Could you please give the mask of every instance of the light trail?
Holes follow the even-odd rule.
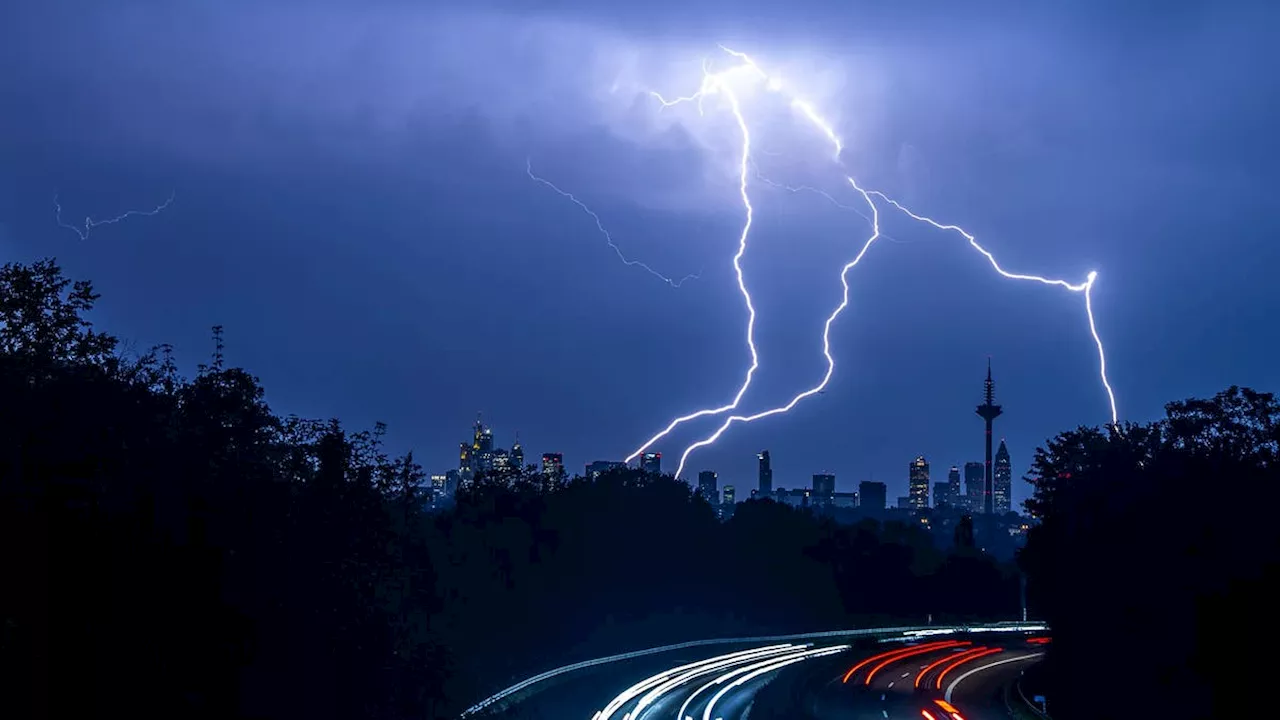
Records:
[[[562,189],[552,182],[535,174],[532,169],[531,159],[527,158],[526,169],[528,176],[533,180],[544,185],[575,204],[593,220],[598,230],[623,264],[630,267],[639,267],[674,288],[678,288],[686,281],[700,278],[700,273],[690,274],[678,279],[674,279],[663,274],[641,261],[628,258],[614,240],[612,235],[605,227],[598,214],[572,193]]]
[[[699,687],[687,697],[676,714],[676,718],[687,718],[686,712],[695,699],[705,691],[729,680],[775,662],[798,658],[802,659],[807,655],[815,651],[804,648],[795,648],[790,654],[765,660],[737,668],[721,675]]]
[[[743,659],[756,657],[758,653],[773,651],[785,652],[802,650],[805,646],[785,644],[725,654],[669,669],[645,679],[628,688],[614,698],[593,716],[593,720],[609,720],[612,715],[633,699],[670,679],[672,675],[676,675],[689,670],[703,667],[725,661],[738,661]]]
[[[964,680],[973,675],[998,666],[1016,662],[1022,662],[1043,657],[1045,653],[1041,652],[1017,656],[1011,658],[994,661],[972,669],[956,678],[946,689],[944,696],[946,702],[951,703],[954,690]]]
[[[754,670],[743,675],[713,695],[707,705],[703,714],[703,720],[712,720],[715,705],[727,693],[751,680],[790,665],[810,659],[844,652],[850,646],[836,646],[838,647],[813,650],[796,657],[780,659],[762,666],[757,666]]]
[[[629,715],[635,719],[648,706],[657,701],[665,694],[699,677],[713,673],[743,662],[760,659],[771,656],[778,656],[806,646],[793,646],[789,647],[767,648],[747,655],[743,655],[726,660],[695,668],[677,676],[654,688],[641,698]]]
[[[85,217],[83,228],[65,222],[62,217],[62,207],[56,194],[54,200],[56,221],[59,226],[75,232],[81,241],[87,240],[93,229],[100,226],[116,224],[132,216],[155,216],[168,207],[174,200],[176,194],[172,193],[168,199],[163,203],[151,210],[129,210],[122,214],[115,217],[102,220],[95,220],[88,216]]]
[[[1113,390],[1106,375],[1105,350],[1097,329],[1092,307],[1091,291],[1097,276],[1096,270],[1089,272],[1086,281],[1079,283],[1033,275],[1008,272],[1001,267],[992,253],[977,242],[973,235],[957,225],[944,224],[915,213],[879,191],[864,189],[849,175],[847,181],[872,210],[873,233],[853,260],[842,267],[840,275],[843,291],[841,302],[828,317],[823,329],[822,346],[828,365],[821,381],[796,395],[785,404],[750,415],[731,415],[710,435],[689,445],[682,454],[675,476],[681,477],[689,456],[694,450],[715,443],[733,423],[747,423],[788,412],[802,400],[824,390],[834,373],[835,360],[830,351],[830,327],[848,304],[848,271],[859,263],[875,240],[880,237],[878,208],[872,196],[878,197],[914,219],[939,229],[958,232],[1005,278],[1058,286],[1072,292],[1083,293],[1090,330],[1099,354],[1099,375],[1109,401],[1112,426],[1118,425],[1118,414]],[[726,83],[726,78],[736,70],[746,72],[765,82],[771,91],[782,91],[782,83],[766,74],[749,55],[720,45],[721,49],[741,61],[740,65],[714,74],[709,71],[709,65],[704,60],[702,85],[696,93],[669,101],[654,93],[664,108],[684,102],[697,102],[699,113],[703,112],[703,98],[716,93],[725,93],[743,136],[740,191],[748,215],[734,260],[739,286],[749,312],[747,339],[752,361],[740,390],[729,405],[700,410],[677,418],[628,457],[628,463],[679,425],[693,419],[735,410],[748,389],[759,364],[754,339],[755,308],[743,278],[740,261],[745,252],[753,211],[747,191],[747,167],[753,165],[751,157],[750,131],[736,96]],[[791,105],[831,142],[834,150],[833,159],[839,165],[843,145],[830,123],[806,100],[792,96]]]

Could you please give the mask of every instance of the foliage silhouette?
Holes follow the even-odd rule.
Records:
[[[974,550],[953,558],[933,547],[920,528],[870,521],[848,526],[767,501],[744,502],[726,523],[682,481],[626,470],[559,482],[528,468],[464,485],[449,510],[433,510],[423,471],[410,455],[390,457],[383,447],[384,426],[353,432],[337,422],[276,415],[256,377],[224,363],[221,328],[215,329],[215,356],[191,378],[182,377],[167,345],[130,358],[115,338],[95,330],[87,317],[98,297],[88,282],[72,282],[51,260],[0,267],[0,566],[5,574],[0,600],[0,651],[8,682],[0,713],[7,717],[116,714],[200,717],[443,718],[512,680],[570,661],[669,642],[735,634],[808,631],[876,622],[950,617],[1008,618],[1018,606],[1006,569]],[[965,593],[951,592],[962,575]]]
[[[1249,697],[1239,689],[1240,667],[1233,662],[1244,648],[1271,646],[1277,635],[1270,621],[1271,593],[1276,585],[1280,531],[1260,506],[1279,482],[1280,406],[1272,395],[1234,386],[1212,398],[1169,403],[1162,421],[1110,429],[1082,428],[1060,434],[1036,452],[1031,478],[1035,493],[1026,506],[1043,521],[1032,529],[1019,561],[1028,573],[1029,600],[1055,628],[1048,661],[1050,710],[1056,718],[1166,717],[1181,718],[1231,717]],[[1245,504],[1233,507],[1223,501],[1234,496]]]

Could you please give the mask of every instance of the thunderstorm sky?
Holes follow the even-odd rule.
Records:
[[[234,1],[50,2],[8,4],[0,14],[0,245],[5,263],[53,255],[105,295],[94,319],[140,348],[170,341],[190,371],[210,353],[209,325],[225,325],[228,360],[258,374],[276,411],[342,419],[355,428],[386,420],[393,451],[413,449],[430,472],[448,468],[479,409],[506,446],[518,429],[529,456],[559,450],[572,470],[593,459],[620,459],[677,415],[730,401],[749,360],[743,337],[745,315],[730,262],[744,218],[734,178],[739,131],[724,111],[660,110],[647,92],[692,93],[718,42],[746,51],[785,77],[837,122],[847,172],[934,218],[966,226],[1011,270],[1079,281],[1096,268],[1095,310],[1122,419],[1153,419],[1166,401],[1238,384],[1277,390],[1280,298],[1272,279],[1280,257],[1272,195],[1280,176],[1274,3],[804,2],[466,3]],[[889,482],[891,498],[905,491],[906,462],[923,452],[941,480],[950,464],[981,459],[981,421],[974,415],[987,355],[993,356],[1005,437],[1020,475],[1036,445],[1059,430],[1109,419],[1080,294],[1002,279],[959,238],[884,212],[884,239],[851,274],[850,307],[832,329],[837,368],[829,388],[787,416],[738,427],[692,458],[688,470],[714,469],[742,491],[754,485],[754,452],[772,450],[776,486],[806,486],[812,473],[833,470],[843,491],[868,478]],[[741,409],[751,412],[783,402],[822,377],[821,324],[840,298],[838,272],[868,237],[867,221],[816,196],[783,192],[753,179],[756,222],[742,266],[756,302],[761,367]],[[817,186],[856,206],[823,142],[783,106],[753,95],[743,109],[759,131],[759,171],[781,184]],[[701,273],[677,289],[620,262],[585,213],[526,175],[526,159],[537,173],[590,204],[626,254],[672,277]],[[174,202],[161,214],[97,228],[84,240],[54,222],[55,193],[70,221]],[[689,424],[658,445],[670,470],[683,447],[714,429],[715,419]]]

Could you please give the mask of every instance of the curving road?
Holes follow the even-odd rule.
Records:
[[[1007,688],[1023,669],[1043,655],[1043,645],[1030,640],[1025,629],[1002,628],[999,632],[926,631],[901,634],[891,639],[847,639],[843,644],[829,640],[778,642],[682,653],[685,657],[649,658],[645,663],[615,663],[605,672],[597,670],[510,709],[515,717],[548,717],[602,720],[730,720],[736,718],[813,718],[817,720],[842,720],[906,718],[929,720],[985,720],[1009,717]]]
[[[768,697],[774,716],[785,716],[788,707],[793,716],[832,720],[1007,720],[1018,695],[1006,693],[1024,669],[1043,656],[1043,645],[1023,637],[980,637],[966,636],[864,652],[841,667],[828,663],[783,676]]]

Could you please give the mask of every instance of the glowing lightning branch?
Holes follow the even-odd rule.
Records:
[[[751,144],[751,137],[749,127],[742,113],[738,99],[723,78],[734,69],[715,74],[709,73],[709,68],[705,62],[703,84],[695,95],[668,100],[657,93],[652,93],[665,108],[685,102],[696,102],[701,113],[703,98],[721,91],[726,97],[741,132],[742,140],[739,168],[739,193],[746,212],[746,218],[739,237],[738,248],[732,260],[738,285],[748,312],[746,339],[751,358],[751,362],[741,386],[730,403],[716,408],[703,409],[674,419],[666,428],[652,437],[624,460],[629,463],[680,424],[699,417],[718,414],[735,409],[745,394],[759,365],[759,357],[754,341],[754,327],[757,313],[745,282],[741,261],[745,253],[754,213],[748,190]],[[748,67],[761,77],[767,77],[747,56],[725,49],[730,53],[743,58],[747,64],[738,67]]]
[[[690,274],[678,279],[672,279],[662,274],[643,262],[627,258],[614,240],[611,234],[604,226],[598,215],[572,193],[563,190],[550,181],[534,174],[531,164],[531,159],[527,159],[527,174],[533,180],[546,186],[575,204],[591,217],[599,231],[604,237],[607,243],[624,265],[638,267],[646,271],[674,288],[678,288],[687,280],[700,278],[700,274]]]
[[[82,241],[87,240],[93,228],[104,225],[116,224],[132,216],[153,216],[158,214],[169,206],[173,201],[175,197],[172,193],[165,202],[151,210],[130,210],[118,216],[103,220],[95,220],[90,217],[85,218],[83,228],[75,225],[69,224],[62,219],[62,208],[56,195],[54,199],[56,221],[59,226],[75,232]]]
[[[971,246],[985,257],[1002,277],[1059,286],[1072,292],[1083,292],[1090,330],[1098,351],[1100,378],[1108,396],[1113,426],[1119,421],[1113,390],[1106,375],[1105,351],[1093,317],[1091,291],[1098,273],[1090,271],[1085,282],[1073,284],[1064,280],[1008,272],[1001,267],[990,252],[977,243],[973,235],[956,225],[943,224],[913,212],[880,192],[861,188],[851,176],[847,181],[871,208],[873,233],[856,257],[842,268],[840,277],[843,289],[842,301],[828,317],[823,330],[823,353],[829,365],[820,383],[794,396],[787,404],[751,415],[730,415],[711,435],[689,446],[682,455],[675,477],[682,474],[689,455],[698,448],[712,444],[735,422],[745,423],[788,412],[805,398],[822,391],[833,376],[835,361],[830,352],[830,327],[848,305],[848,272],[859,263],[876,239],[881,238],[878,209],[871,196],[878,197],[917,221],[928,223],[938,229],[954,231],[964,236]],[[701,416],[717,414],[735,409],[748,387],[758,363],[753,338],[754,310],[743,280],[739,261],[744,251],[752,210],[746,191],[746,174],[750,159],[749,130],[736,98],[722,80],[731,70],[712,75],[704,62],[703,86],[692,96],[667,101],[658,96],[664,106],[697,100],[701,114],[703,97],[717,91],[724,91],[744,136],[741,191],[749,215],[734,261],[740,287],[749,309],[748,342],[753,360],[743,385],[731,405],[705,410],[678,418],[628,458],[628,462],[681,423]],[[831,126],[809,102],[793,97],[791,105],[808,119],[834,146],[834,160],[839,163],[843,145]],[[775,78],[771,78],[746,54],[720,46],[726,52],[742,61],[738,68],[748,69],[767,82],[770,90],[781,91],[781,85]],[[790,188],[779,186],[792,191],[807,189],[823,195],[836,204],[841,205],[824,192],[809,188]]]
[[[788,412],[803,399],[822,391],[834,373],[835,361],[830,351],[830,328],[835,321],[847,306],[849,294],[848,272],[860,262],[875,241],[880,237],[878,209],[867,194],[851,177],[849,181],[852,187],[863,196],[871,210],[872,216],[873,233],[852,261],[843,266],[840,275],[843,290],[842,301],[827,318],[823,330],[823,353],[827,361],[827,369],[820,383],[802,392],[791,399],[787,404],[748,416],[732,415],[725,420],[713,434],[689,446],[682,454],[675,476],[680,477],[689,456],[697,448],[712,444],[735,422],[752,422],[769,416]]]

